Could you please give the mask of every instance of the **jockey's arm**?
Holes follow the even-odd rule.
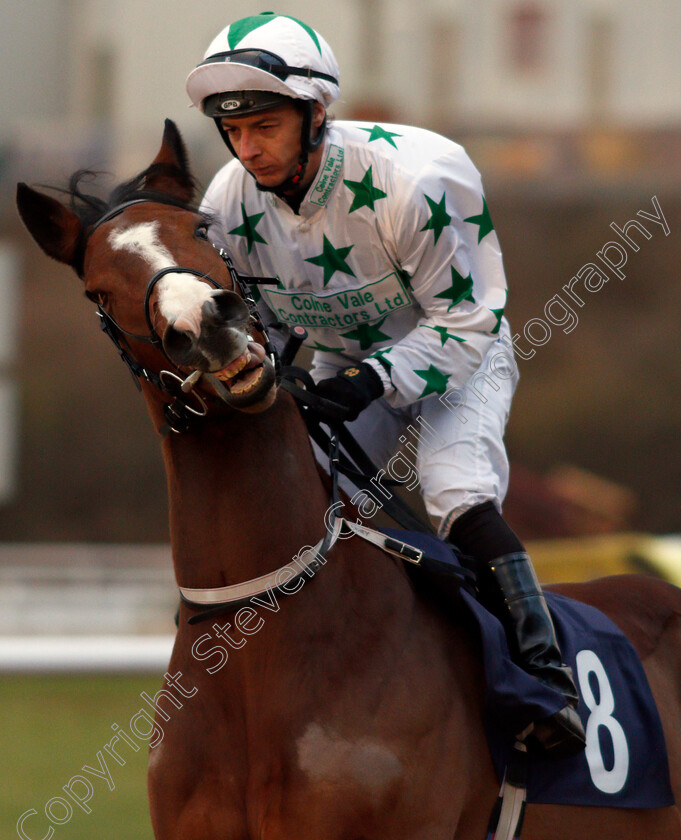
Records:
[[[408,405],[425,396],[463,387],[480,366],[491,345],[498,339],[506,298],[506,283],[501,252],[484,197],[480,175],[462,148],[457,145],[452,151],[429,164],[414,185],[412,194],[393,208],[393,241],[388,244],[395,252],[391,255],[424,314],[417,326],[390,347],[379,350],[366,361],[379,372],[389,373],[392,388],[386,388],[385,398],[394,406]]]

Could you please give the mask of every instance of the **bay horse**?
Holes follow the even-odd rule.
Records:
[[[482,714],[483,680],[478,648],[468,629],[416,592],[401,562],[354,536],[337,541],[323,567],[286,599],[261,599],[263,609],[216,616],[212,622],[189,623],[197,608],[183,601],[172,655],[162,690],[155,696],[157,744],[150,750],[148,788],[153,829],[158,840],[481,840],[500,786],[487,747]],[[193,206],[195,189],[182,139],[173,123],[167,120],[160,151],[148,169],[113,192],[108,203],[83,196],[76,185],[67,203],[19,184],[17,206],[29,231],[48,256],[74,267],[123,357],[139,381],[153,425],[159,432],[167,476],[173,563],[178,586],[190,590],[222,588],[268,574],[322,537],[329,500],[328,485],[316,465],[305,426],[293,398],[279,387],[262,335],[220,254],[207,238],[208,223]],[[681,802],[681,591],[659,580],[634,575],[558,587],[562,593],[599,607],[626,633],[641,657],[663,721],[675,798]],[[524,840],[680,840],[681,820],[677,806],[651,810],[532,805],[526,809]]]

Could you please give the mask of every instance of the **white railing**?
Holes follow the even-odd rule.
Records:
[[[57,544],[0,544],[0,672],[163,672],[168,664],[175,631],[174,618],[178,600],[168,545]]]
[[[173,635],[163,636],[126,636],[110,637],[66,636],[49,638],[39,637],[0,637],[0,672],[11,673],[75,673],[86,672],[129,673],[133,672],[161,674],[167,669],[174,639]]]

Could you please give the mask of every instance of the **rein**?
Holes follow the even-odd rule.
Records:
[[[382,509],[405,529],[429,533],[433,533],[433,529],[425,523],[390,489],[402,485],[400,481],[382,476],[378,479],[380,471],[375,465],[344,424],[347,412],[344,407],[317,395],[314,391],[314,382],[308,371],[296,366],[285,366],[282,371],[280,386],[294,397],[303,416],[310,436],[321,450],[330,454],[335,450],[335,457],[331,458],[330,471],[331,475],[339,473],[349,478],[356,487],[373,495],[376,491],[376,481],[380,481],[383,492],[381,502]],[[323,425],[329,426],[329,433],[324,429]],[[303,382],[304,387],[297,385],[297,381]],[[305,331],[300,326],[294,329]]]

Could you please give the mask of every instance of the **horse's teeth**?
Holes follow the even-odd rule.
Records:
[[[252,357],[250,351],[247,349],[244,353],[222,370],[216,372],[216,377],[222,380],[227,380],[235,376],[250,362]]]
[[[241,396],[247,394],[256,387],[259,383],[263,372],[262,368],[249,372],[245,381],[235,383],[233,387],[229,382],[228,385],[230,392],[236,396]]]

